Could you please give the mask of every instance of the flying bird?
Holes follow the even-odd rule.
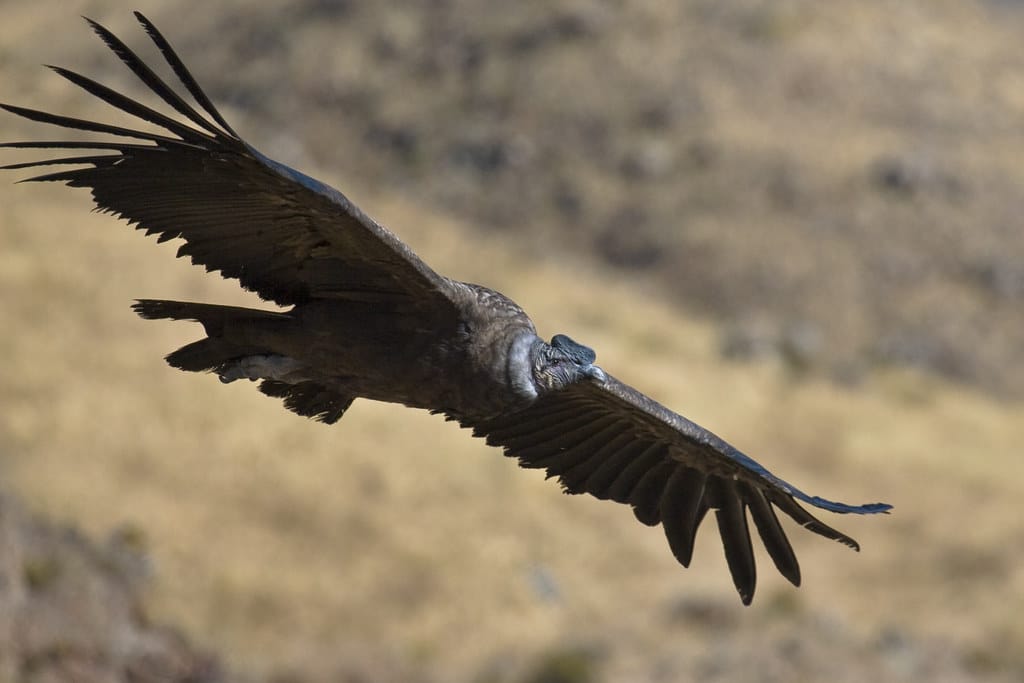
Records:
[[[398,403],[444,415],[516,459],[522,467],[543,469],[566,490],[630,505],[640,523],[662,526],[672,553],[684,567],[691,562],[696,531],[709,511],[713,511],[733,581],[744,605],[751,602],[757,581],[749,518],[779,572],[794,585],[801,583],[798,561],[776,513],[778,509],[809,530],[859,551],[856,541],[813,516],[802,504],[836,513],[878,513],[890,510],[887,504],[848,505],[805,494],[717,436],[620,381],[596,364],[595,351],[561,333],[545,342],[523,309],[498,291],[438,275],[393,233],[373,220],[338,191],[257,151],[234,131],[157,28],[141,13],[134,14],[186,92],[173,88],[118,37],[93,20],[85,20],[127,68],[167,106],[161,112],[74,71],[50,66],[56,73],[97,98],[161,131],[150,132],[3,104],[6,111],[41,123],[106,135],[103,140],[10,141],[1,147],[64,151],[69,156],[8,165],[1,168],[59,167],[24,180],[57,182],[90,190],[98,210],[118,216],[159,241],[183,239],[177,253],[288,310],[275,311],[181,301],[138,300],[133,309],[145,319],[191,320],[202,323],[206,336],[167,355],[167,363],[184,371],[216,373],[223,382],[247,379],[295,413],[329,424],[337,422],[356,398]]]

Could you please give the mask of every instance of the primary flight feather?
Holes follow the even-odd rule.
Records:
[[[159,30],[141,14],[134,14],[190,96],[191,104],[109,30],[88,19],[90,26],[130,70],[185,123],[65,68],[52,67],[58,74],[107,103],[164,131],[158,134],[2,104],[1,108],[34,121],[111,136],[103,141],[42,141],[2,143],[1,147],[72,150],[72,156],[4,166],[0,168],[60,167],[26,180],[53,181],[90,189],[96,206],[163,240],[184,239],[177,253],[290,310],[277,312],[190,302],[140,300],[133,307],[145,319],[197,320],[207,336],[168,355],[170,365],[187,371],[214,371],[224,381],[257,380],[262,393],[283,399],[288,410],[328,423],[337,422],[356,397],[398,403],[446,415],[529,468],[542,468],[568,491],[629,504],[642,524],[663,526],[672,553],[686,567],[691,560],[696,531],[709,510],[714,513],[732,578],[744,604],[751,602],[757,578],[747,513],[778,570],[796,586],[801,582],[799,564],[776,514],[777,508],[811,531],[858,549],[856,541],[815,518],[800,502],[835,513],[879,513],[891,509],[887,504],[847,505],[804,494],[710,432],[671,411],[597,367],[594,351],[561,334],[542,341],[524,310],[497,291],[439,276],[403,243],[336,190],[259,153],[230,128]]]

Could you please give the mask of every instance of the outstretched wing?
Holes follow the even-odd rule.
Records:
[[[111,105],[163,131],[154,133],[1,104],[2,109],[35,121],[112,136],[114,140],[15,142],[0,145],[15,148],[75,150],[74,156],[3,166],[8,169],[61,165],[76,166],[27,179],[35,181],[60,181],[74,187],[89,187],[99,209],[121,217],[162,241],[179,237],[185,240],[177,255],[191,257],[192,262],[239,280],[244,287],[283,306],[320,297],[389,302],[450,310],[447,279],[435,273],[392,233],[369,218],[340,192],[263,155],[243,141],[224,120],[166,40],[141,13],[135,15],[203,114],[172,88],[118,38],[101,25],[87,19],[94,30],[130,70],[187,124],[74,72],[51,66],[58,74]]]
[[[503,447],[507,455],[518,458],[522,467],[546,469],[548,476],[557,476],[568,493],[585,493],[631,505],[637,518],[647,526],[661,523],[674,556],[686,567],[691,561],[697,529],[709,510],[714,510],[727,561],[736,587],[745,605],[752,600],[757,580],[747,514],[748,510],[769,554],[779,571],[796,586],[800,583],[799,563],[774,510],[778,508],[809,530],[858,550],[857,541],[818,520],[796,501],[838,513],[875,513],[888,511],[891,506],[879,503],[853,507],[803,493],[718,437],[609,375],[604,381],[589,380],[546,395],[521,411],[470,424],[475,436],[486,437],[488,444]]]

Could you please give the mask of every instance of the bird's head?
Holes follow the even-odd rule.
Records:
[[[604,372],[594,364],[597,356],[592,349],[576,342],[567,336],[559,334],[553,337],[550,344],[541,341],[537,346],[533,361],[533,379],[538,390],[542,392],[556,391],[569,385],[589,378],[601,381],[605,379]]]

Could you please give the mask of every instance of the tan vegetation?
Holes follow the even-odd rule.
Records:
[[[561,493],[442,419],[392,406],[360,402],[332,429],[294,417],[250,387],[172,371],[159,357],[199,334],[185,324],[142,323],[127,307],[136,296],[255,303],[235,287],[173,258],[175,245],[156,246],[108,217],[88,213],[88,197],[61,187],[3,186],[0,202],[0,479],[36,512],[73,523],[100,537],[127,524],[143,538],[155,573],[146,606],[153,619],[181,625],[192,638],[222,653],[231,668],[259,675],[292,670],[300,680],[524,680],[544,653],[578,650],[604,680],[1011,680],[1024,674],[1024,515],[1020,514],[1024,483],[1024,407],[912,371],[874,369],[853,389],[842,389],[821,376],[798,373],[779,356],[743,365],[721,360],[719,327],[684,315],[652,295],[653,286],[572,255],[551,225],[547,260],[509,233],[484,235],[391,193],[374,192],[341,157],[331,169],[304,168],[344,189],[443,273],[496,286],[528,308],[545,336],[563,331],[597,349],[601,365],[726,438],[805,490],[848,502],[888,501],[896,506],[891,517],[828,519],[863,543],[860,555],[791,528],[806,584],[796,591],[775,575],[762,552],[758,598],[748,610],[735,597],[711,522],[703,531],[693,568],[683,571],[671,557],[660,531],[640,527],[626,508]],[[7,7],[0,49],[1,99],[67,111],[87,104],[30,65],[40,61],[90,65],[102,49],[74,24],[77,9],[125,26],[122,8],[78,1],[35,10]],[[154,16],[172,37],[189,30],[156,2]],[[2,116],[0,138],[23,137],[30,128]],[[266,97],[287,97],[288,83],[266,84]],[[750,124],[751,140],[765,140],[772,126]],[[55,29],[76,39],[60,46],[45,39]]]

